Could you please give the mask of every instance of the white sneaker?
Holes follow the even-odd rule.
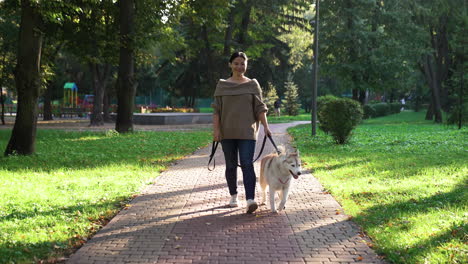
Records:
[[[233,195],[231,195],[231,198],[229,204],[230,207],[237,207],[238,205],[237,198],[237,194]]]
[[[258,204],[254,201],[256,200],[250,199],[248,200],[247,201],[247,213],[250,214],[254,212],[258,207]]]

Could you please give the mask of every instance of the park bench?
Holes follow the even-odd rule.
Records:
[[[80,117],[84,116],[85,111],[84,110],[83,108],[61,108],[60,115],[60,117],[71,117],[75,116]]]

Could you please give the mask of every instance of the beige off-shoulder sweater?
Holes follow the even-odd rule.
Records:
[[[214,109],[214,113],[219,115],[220,119],[220,139],[245,139],[256,140],[257,138],[259,126],[259,114],[269,110],[262,100],[262,92],[258,81],[254,79],[244,83],[239,83],[231,82],[221,79],[218,83],[214,95],[214,101],[212,105]]]

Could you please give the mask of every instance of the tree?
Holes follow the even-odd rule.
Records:
[[[21,16],[17,62],[15,73],[16,86],[18,95],[18,102],[16,119],[11,136],[5,151],[6,156],[13,154],[27,155],[34,153],[37,121],[37,99],[39,95],[40,83],[40,64],[43,33],[42,35],[43,20],[37,4],[30,0],[21,0]]]
[[[65,37],[67,41],[66,49],[82,60],[83,64],[88,66],[91,77],[91,85],[94,95],[94,100],[92,112],[90,120],[90,126],[100,126],[104,124],[103,110],[103,102],[105,94],[105,90],[108,86],[113,68],[117,64],[118,44],[118,34],[116,20],[117,7],[112,0],[106,0],[98,1],[88,0],[84,1],[78,0],[74,0],[70,2],[78,7],[68,14],[67,23],[63,26],[67,28]]]
[[[0,36],[0,98],[1,110],[0,117],[2,125],[5,125],[5,99],[3,87],[9,87],[13,91],[14,79],[13,71],[16,59],[16,45],[18,37],[18,26],[20,17],[19,13],[16,9],[9,6],[7,2],[0,2],[0,23],[0,32],[3,32]]]
[[[119,2],[120,12],[120,51],[119,68],[117,82],[117,90],[118,104],[116,126],[116,131],[123,133],[133,131],[133,124],[132,119],[134,103],[134,99],[137,85],[134,75],[134,20],[135,4],[134,0],[122,0]]]
[[[298,115],[300,107],[300,105],[298,102],[298,89],[297,85],[293,82],[292,77],[292,75],[289,75],[288,80],[284,84],[286,92],[285,93],[285,99],[283,99],[283,103],[285,111],[288,115],[294,116]]]
[[[274,115],[275,111],[274,110],[274,104],[279,98],[277,94],[276,88],[273,84],[269,83],[268,88],[269,89],[264,90],[263,102],[267,105],[268,109],[268,114],[270,115]]]

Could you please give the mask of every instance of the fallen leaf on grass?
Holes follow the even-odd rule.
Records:
[[[362,261],[363,259],[362,255],[361,257],[360,255],[358,258],[357,256],[357,261]]]

